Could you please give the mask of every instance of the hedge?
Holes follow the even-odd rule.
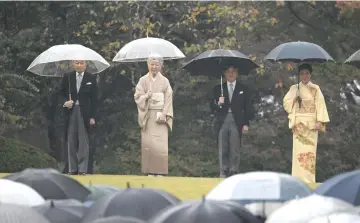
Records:
[[[57,164],[56,160],[45,152],[40,149],[30,145],[22,143],[16,140],[11,139],[2,137],[0,137],[0,172],[7,173],[11,173],[21,171],[27,168],[57,168]]]

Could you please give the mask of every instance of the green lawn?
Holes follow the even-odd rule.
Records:
[[[121,175],[87,175],[85,176],[72,176],[76,179],[83,184],[101,184],[117,186],[121,188],[126,188],[126,184],[129,183],[131,187],[142,187],[143,184],[146,187],[156,188],[163,189],[173,194],[181,199],[185,200],[198,199],[205,195],[215,186],[223,179],[217,178],[202,178],[180,177],[151,177],[143,176]],[[314,188],[319,184],[312,184],[314,185],[308,185],[312,188]],[[0,177],[2,177],[9,174],[0,173]]]

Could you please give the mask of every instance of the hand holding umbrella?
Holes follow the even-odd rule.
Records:
[[[241,74],[247,75],[250,71],[259,67],[256,63],[255,63],[248,57],[239,51],[233,50],[218,49],[216,50],[209,50],[202,53],[197,56],[182,67],[193,75],[198,75],[217,76],[222,74],[223,70],[231,65],[237,68]],[[218,102],[221,109],[221,104],[225,104],[225,100],[223,92],[223,81],[221,75],[221,84],[220,82],[221,90],[221,96]]]
[[[266,55],[264,59],[273,62],[291,62],[295,63],[306,62],[316,62],[320,63],[330,61],[335,61],[323,48],[318,45],[313,43],[305,42],[297,41],[299,42],[290,42],[281,44],[275,48]],[[298,103],[300,108],[302,100],[299,93],[297,96]],[[299,82],[300,84],[299,76],[298,74],[298,91],[300,91]]]

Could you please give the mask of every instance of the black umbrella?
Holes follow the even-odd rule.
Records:
[[[360,69],[360,50],[357,51],[350,56],[345,62],[347,64],[353,65],[354,66]]]
[[[260,67],[255,63],[247,56],[240,52],[235,50],[217,49],[219,50],[212,50],[206,51],[200,54],[183,66],[184,69],[188,71],[193,75],[202,75],[213,76],[217,77],[223,74],[224,70],[230,66],[234,66],[239,69],[239,73],[246,75],[252,70]]]
[[[45,199],[75,199],[83,202],[90,193],[90,191],[83,186],[77,181],[74,179],[62,174],[54,169],[40,169],[28,168],[23,171],[9,175],[3,178],[7,179],[25,184],[31,187],[39,193]]]
[[[76,223],[80,222],[80,221],[83,216],[85,208],[83,204],[80,202],[76,200],[72,199],[69,199],[65,200],[49,200],[45,203],[41,205],[33,207],[35,210],[47,218],[50,222],[55,223]]]
[[[149,220],[149,223],[214,223],[261,223],[261,221],[254,216],[247,210],[243,207],[233,202],[219,201],[207,200],[203,199],[202,201],[189,202],[183,203],[174,207],[169,208]]]
[[[323,48],[318,45],[313,43],[307,42],[297,41],[299,42],[290,42],[281,44],[275,48],[266,55],[264,59],[273,62],[291,62],[295,63],[306,62],[315,62],[319,63],[323,62],[332,61],[334,62],[334,60]],[[298,99],[299,107],[301,107],[302,100],[299,95]],[[298,83],[300,82],[298,74]],[[298,89],[300,88],[298,84]]]
[[[86,201],[95,201],[106,195],[114,193],[119,192],[121,189],[117,187],[106,185],[95,185],[89,184],[91,185],[85,185],[86,188],[91,192],[87,198],[86,197]]]
[[[167,207],[172,206],[177,204],[181,201],[174,196],[164,191],[158,189],[142,188],[128,188],[124,190],[113,194],[105,196],[97,201],[89,208],[84,217],[82,222],[85,223],[95,220],[99,218],[114,216],[123,216],[134,217],[143,220],[147,220],[160,211]]]
[[[335,61],[323,48],[318,45],[313,43],[305,42],[297,41],[299,42],[290,42],[281,44],[275,48],[266,55],[264,59],[273,62],[281,61],[284,62],[292,62],[296,63],[303,62],[318,62]]]
[[[145,223],[144,221],[134,218],[130,217],[114,216],[105,218],[97,219],[97,220],[90,222],[93,223]]]
[[[50,223],[48,220],[31,207],[23,206],[11,204],[2,203],[1,205],[0,203],[0,222],[3,223]]]

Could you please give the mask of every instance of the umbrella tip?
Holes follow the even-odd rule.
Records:
[[[205,195],[202,195],[202,202],[205,202],[206,198],[205,199]]]
[[[50,203],[50,207],[53,208],[55,206],[53,200],[51,200]]]
[[[127,187],[127,188],[131,188],[130,185],[130,183],[128,182],[126,183]]]
[[[89,180],[89,185],[92,186],[92,182],[93,181]]]
[[[145,187],[143,183],[142,186],[143,189]]]

